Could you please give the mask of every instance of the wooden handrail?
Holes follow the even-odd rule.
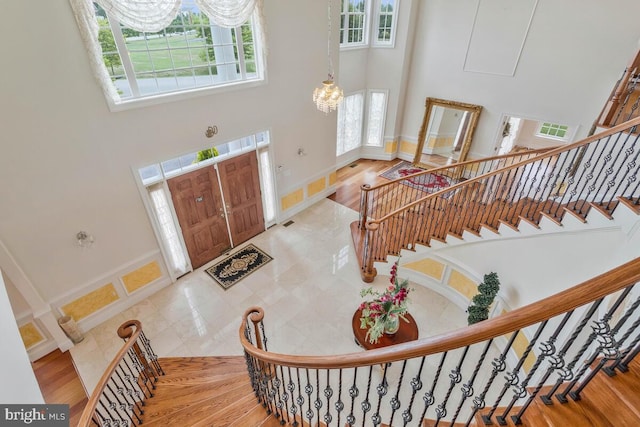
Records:
[[[473,325],[435,336],[393,346],[362,352],[330,356],[296,356],[269,352],[258,349],[245,338],[244,331],[247,325],[247,317],[243,318],[239,333],[242,346],[246,352],[263,362],[290,367],[320,369],[335,369],[366,366],[380,364],[445,352],[491,339],[528,327],[575,309],[640,281],[640,258],[636,258],[616,268],[559,293],[502,315]]]
[[[424,171],[398,178],[372,186],[368,184],[364,184],[361,186],[361,190],[367,192],[373,191],[399,182],[410,178],[414,178],[421,175],[446,172],[448,170],[464,167],[478,163],[483,163],[498,160],[502,160],[515,157],[532,154],[544,153],[556,148],[557,147],[548,147],[539,149],[526,151],[526,152],[511,153],[490,157],[470,160],[436,168],[424,170]]]
[[[83,427],[92,425],[92,420],[100,398],[108,382],[111,378],[120,363],[132,347],[137,344],[137,340],[142,332],[142,326],[140,321],[136,320],[129,320],[122,324],[118,329],[117,333],[121,338],[126,339],[125,343],[109,365],[94,389],[82,414],[79,421],[78,426]]]
[[[518,169],[525,165],[537,162],[557,155],[567,151],[587,145],[591,143],[624,131],[635,126],[640,125],[640,116],[611,128],[602,132],[588,137],[584,139],[568,145],[558,147],[547,151],[540,155],[478,176],[453,185],[441,190],[429,194],[424,197],[409,203],[391,212],[380,218],[374,219],[366,223],[367,229],[376,229],[378,225],[389,218],[428,200],[464,187],[473,185],[490,177],[495,175],[508,173],[514,169]],[[463,165],[463,162],[458,165]]]

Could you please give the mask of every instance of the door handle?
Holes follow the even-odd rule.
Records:
[[[199,203],[203,201],[203,196],[198,196],[200,197],[196,197],[195,200],[198,204]]]

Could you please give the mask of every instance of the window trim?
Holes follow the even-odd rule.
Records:
[[[345,42],[339,43],[340,50],[345,50],[360,49],[369,47],[370,43],[369,44],[370,39],[369,36],[370,30],[371,6],[372,0],[364,0],[364,8],[363,33],[363,40],[360,42]],[[348,27],[346,30],[342,28],[342,17],[345,12],[344,9],[346,4],[347,9],[350,0],[341,0],[340,15],[340,32],[345,31],[349,31]]]
[[[375,12],[374,23],[372,31],[372,46],[378,48],[395,48],[395,44],[397,27],[398,12],[400,0],[394,0],[394,6],[392,16],[392,23],[390,39],[389,42],[379,41],[378,36],[379,30],[380,14],[381,4],[382,0],[375,0]]]
[[[535,135],[537,137],[552,140],[564,142],[570,142],[573,138],[575,134],[575,127],[570,125],[548,121],[539,121]],[[546,124],[553,126],[564,126],[567,128],[565,132],[565,137],[560,137],[541,133],[542,127]]]
[[[266,65],[264,58],[264,41],[255,21],[260,19],[256,9],[251,16],[255,46],[254,51],[257,77],[249,80],[239,80],[227,82],[221,85],[196,87],[169,92],[156,93],[139,97],[121,98],[117,101],[104,94],[111,112],[125,111],[136,108],[156,105],[232,91],[263,86],[268,83]],[[110,30],[111,29],[118,52],[121,58],[123,67],[132,66],[129,58],[123,59],[121,54],[123,47],[128,56],[128,50],[120,28],[120,23],[106,11]],[[137,78],[132,81],[128,79],[130,87],[137,86]],[[110,76],[105,64],[102,60],[99,65],[105,70],[106,74]],[[135,75],[135,71],[132,69],[124,71],[126,75]],[[242,41],[239,40],[238,49],[242,49]],[[239,57],[239,62],[244,63],[243,57]],[[114,26],[119,30],[114,32]]]

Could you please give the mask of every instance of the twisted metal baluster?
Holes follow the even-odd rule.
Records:
[[[439,421],[447,415],[447,411],[446,407],[449,399],[454,388],[456,384],[460,383],[462,379],[461,372],[461,368],[466,358],[470,346],[466,346],[463,351],[463,353],[458,363],[454,369],[449,373],[450,383],[449,388],[443,400],[436,408],[436,412],[437,418],[436,417],[435,427],[438,427]]]
[[[513,332],[507,344],[500,355],[491,361],[492,367],[492,372],[482,392],[473,399],[473,404],[472,411],[464,427],[469,427],[476,414],[479,410],[484,409],[486,405],[485,400],[486,394],[487,394],[499,372],[503,372],[506,368],[506,356],[520,330]],[[491,424],[490,418],[488,422],[484,419],[485,424]]]
[[[426,403],[421,416],[421,420],[425,418],[427,410],[435,401],[434,394],[435,388],[439,379],[444,363],[448,353],[448,350],[442,353],[440,362],[433,380],[432,382],[431,389],[425,393],[422,400]]]
[[[550,375],[556,369],[560,369],[559,375],[557,381],[548,393],[540,397],[541,401],[547,405],[552,405],[551,397],[565,381],[572,379],[573,375],[573,368],[590,345],[592,340],[595,339],[596,333],[592,332],[583,345],[577,352],[573,359],[565,367],[552,365],[547,372],[548,374],[543,377],[535,390],[539,392]],[[599,306],[603,302],[604,298],[600,298],[592,303],[588,311],[586,312],[578,326],[574,331],[567,343],[571,345],[592,317]],[[568,350],[569,346],[565,346]],[[535,392],[532,397],[535,397]]]
[[[126,384],[128,384],[132,387],[134,387],[129,376],[128,378],[121,366],[118,366],[115,371],[114,371],[126,391],[125,398],[128,404],[130,410],[139,422],[137,423],[142,423],[142,421],[138,414],[143,415],[144,411],[137,400],[133,396],[135,388],[131,388]],[[124,374],[127,381],[122,377],[121,372]]]
[[[292,379],[291,367],[287,367],[288,380],[287,385],[288,396],[290,396],[290,403],[291,407],[290,412],[293,419],[292,426],[297,427],[299,424],[297,420],[297,411],[295,399],[295,384]]]
[[[284,422],[286,417],[286,423],[290,423],[289,414],[287,385],[285,379],[283,367],[282,365],[279,366],[280,372],[279,384],[281,387],[281,392],[279,392],[279,404],[278,408],[282,410],[283,416],[282,422],[283,420]]]
[[[298,405],[300,409],[300,413],[301,423],[301,425],[303,421],[304,401],[305,403],[304,398],[302,394],[302,389],[300,381],[300,368],[296,368],[296,374],[298,390],[298,397],[296,398],[296,402]]]
[[[418,371],[412,380],[411,379],[412,393],[411,398],[408,406],[402,413],[403,423],[404,421],[403,427],[406,427],[409,422],[412,421],[413,417],[411,410],[412,409],[415,397],[418,391],[422,389],[423,384],[421,380],[421,375],[424,365],[426,359],[426,355],[421,358],[421,362]]]
[[[626,288],[616,300],[603,317],[599,321],[595,321],[592,327],[592,332],[587,339],[576,358],[581,357],[591,344],[596,337],[609,332],[608,322],[612,318],[614,313],[622,303],[633,287],[633,285]],[[555,395],[558,401],[565,404],[568,401],[566,397],[568,394],[578,382],[592,363],[594,362],[598,355],[598,350],[585,362],[574,378],[565,388],[561,393]]]
[[[353,385],[349,389],[349,394],[351,398],[351,407],[350,412],[346,419],[347,422],[350,427],[354,425],[356,420],[354,415],[355,399],[359,394],[359,390],[356,385],[357,373],[358,368],[355,366],[354,371]]]
[[[313,392],[313,387],[310,382],[309,371],[309,369],[305,368],[306,374],[307,382],[305,386],[305,392],[307,395],[308,408],[306,412],[306,416],[308,420],[309,425],[312,425],[311,420],[313,419],[314,415],[314,414],[311,408],[311,400],[312,402],[311,396]]]
[[[615,336],[621,327],[630,316],[632,313],[629,309],[612,330],[602,334],[599,339],[600,343],[599,351],[603,356],[603,357],[598,364],[589,374],[577,389],[569,394],[575,400],[580,400],[580,394],[585,387],[602,368],[607,362],[620,356],[619,349],[620,347],[637,327],[640,325],[640,316],[636,320],[621,338],[616,341]]]
[[[399,399],[399,395],[403,381],[404,377],[405,370],[407,365],[407,360],[405,359],[403,363],[397,387],[395,396],[391,399],[390,404],[392,411],[389,421],[388,425],[393,425],[393,421],[396,411],[401,407],[401,403]]]
[[[156,375],[166,375],[162,368],[158,361],[158,357],[153,350],[151,346],[150,340],[146,337],[145,333],[141,330],[140,336],[139,336],[146,351],[146,353],[155,371]]]
[[[374,424],[374,427],[379,425],[381,422],[380,410],[382,401],[384,396],[386,395],[388,390],[387,373],[390,363],[385,363],[383,370],[383,377],[381,382],[376,388],[377,393],[379,397],[378,398],[378,403],[376,409],[376,413],[372,416],[372,420]]]
[[[334,406],[337,412],[337,425],[340,426],[341,424],[341,416],[342,412],[344,409],[344,403],[342,400],[342,384],[343,370],[341,367],[339,370],[338,391],[338,395],[337,400]]]
[[[526,396],[526,387],[544,359],[548,356],[553,357],[556,351],[555,343],[559,334],[565,326],[575,310],[571,310],[564,315],[560,323],[556,328],[551,336],[545,341],[541,343],[540,349],[541,353],[523,381],[518,385],[514,386],[514,395],[510,403],[501,416],[495,418],[501,425],[515,404],[517,400]],[[520,411],[512,417],[515,424],[519,424],[521,416],[529,405],[534,396],[531,396]],[[565,364],[561,354],[558,354],[555,359],[557,366]]]
[[[455,423],[463,405],[467,398],[473,395],[474,393],[473,385],[476,377],[485,359],[487,353],[493,341],[493,337],[492,339],[488,340],[486,344],[470,378],[462,387],[462,398],[452,418],[450,425],[452,427],[454,427]]]
[[[333,395],[333,391],[330,385],[330,369],[326,369],[326,386],[324,390],[324,395],[326,398],[326,404],[327,408],[323,420],[329,426],[332,420],[332,416],[330,412],[331,405],[330,404],[330,400]]]
[[[481,416],[486,425],[491,425],[491,418],[497,409],[500,402],[510,387],[514,386],[519,382],[518,373],[525,361],[547,324],[549,320],[546,320],[540,323],[532,339],[521,356],[516,365],[510,373],[505,376],[506,381],[498,397],[495,401],[489,413]],[[520,329],[517,333],[521,333]]]
[[[369,400],[369,396],[371,388],[373,365],[371,365],[369,370],[367,387],[366,390],[366,394],[365,399],[361,404],[361,406],[363,413],[362,427],[365,427],[366,417],[367,411],[368,413],[371,409],[371,404]]]

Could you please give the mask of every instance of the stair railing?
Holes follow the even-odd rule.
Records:
[[[81,416],[78,426],[83,427],[92,425],[107,426],[125,426],[142,424],[145,404],[145,400],[154,396],[155,385],[159,376],[164,374],[157,357],[142,329],[141,323],[137,320],[130,320],[123,323],[117,330],[118,336],[126,342],[116,355],[96,386]]]
[[[640,86],[638,86],[640,75],[640,49],[629,63],[616,83],[613,90],[591,132],[595,131],[595,126],[607,127],[611,127],[632,119],[640,115],[640,110],[638,109],[640,102]]]
[[[368,220],[372,218],[380,218],[412,202],[423,198],[425,193],[421,188],[425,186],[433,193],[444,188],[442,183],[452,179],[457,181],[470,179],[500,168],[529,159],[550,150],[550,148],[531,150],[463,162],[441,167],[426,170],[373,186],[366,184],[361,186],[360,214],[359,219],[360,228],[364,229]],[[443,180],[434,180],[430,183],[420,184],[430,175],[436,175],[443,178]]]
[[[374,262],[386,261],[387,255],[398,255],[402,249],[412,250],[418,245],[430,246],[432,239],[445,242],[449,235],[462,239],[465,232],[480,236],[481,227],[497,232],[502,223],[516,229],[522,220],[536,227],[543,215],[559,224],[567,211],[584,221],[589,209],[594,206],[610,217],[620,201],[640,207],[640,182],[637,178],[640,166],[640,153],[639,136],[634,132],[640,121],[639,117],[606,131],[582,140],[488,172],[456,183],[412,201],[381,217],[370,217],[361,231],[354,238],[354,243],[361,246],[357,250],[363,281],[370,282],[375,276]],[[380,205],[378,201],[369,197],[368,206]]]
[[[549,404],[564,403],[567,396],[577,401],[590,380],[601,370],[622,371],[638,352],[640,337],[640,257],[632,261],[574,287],[537,302],[465,328],[415,341],[374,350],[331,356],[297,356],[274,353],[255,347],[249,338],[255,333],[264,334],[262,309],[254,307],[246,312],[239,332],[255,394],[266,410],[288,425],[359,426],[422,426],[423,419],[431,420],[430,425],[454,426],[458,422],[468,426],[473,423],[506,425],[509,417],[518,424],[533,400],[539,398]]]

